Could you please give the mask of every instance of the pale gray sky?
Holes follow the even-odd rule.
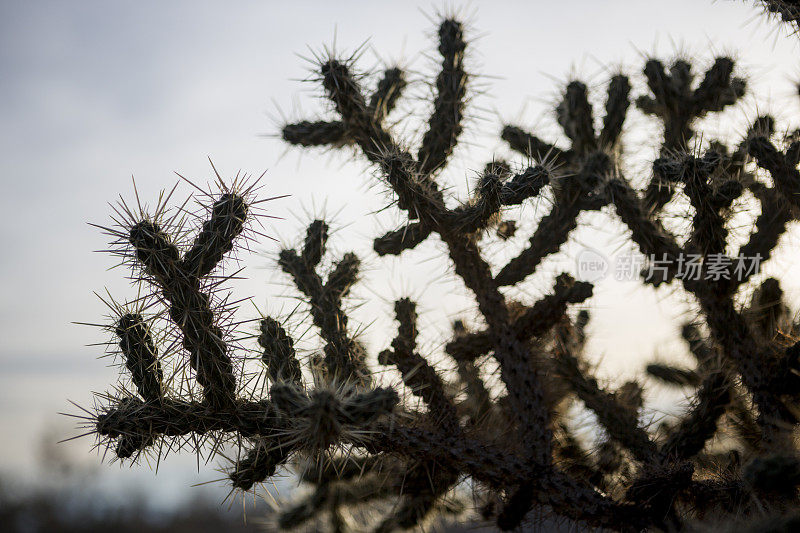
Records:
[[[379,224],[369,213],[384,206],[384,195],[361,165],[348,162],[348,157],[290,150],[269,135],[277,131],[275,117],[303,118],[320,112],[317,86],[297,81],[308,76],[310,64],[300,58],[335,42],[338,50],[349,51],[368,41],[363,67],[396,60],[412,70],[411,109],[417,108],[431,74],[434,26],[428,18],[435,10],[429,2],[109,2],[7,1],[0,3],[0,174],[2,178],[0,247],[0,427],[7,428],[0,437],[0,471],[31,476],[38,440],[47,427],[70,428],[55,412],[69,409],[67,398],[88,405],[91,391],[112,386],[117,373],[96,359],[103,349],[84,345],[106,339],[98,331],[70,323],[102,321],[104,306],[91,292],[108,290],[120,300],[133,294],[120,269],[108,270],[115,260],[91,251],[105,247],[104,237],[86,222],[106,223],[117,194],[132,198],[131,174],[143,199],[175,183],[174,170],[205,184],[211,175],[207,155],[229,176],[240,170],[265,175],[265,195],[293,195],[268,205],[271,214],[286,218],[269,224],[267,230],[281,240],[293,240],[311,214],[332,213],[339,228],[333,248],[367,250],[378,230],[395,220],[392,213],[381,214]],[[549,109],[564,79],[576,75],[602,91],[610,66],[638,75],[648,52],[669,57],[684,50],[707,65],[716,53],[736,54],[743,73],[753,76],[752,92],[742,106],[726,115],[736,130],[757,111],[774,111],[785,125],[800,126],[800,113],[791,83],[798,73],[798,41],[759,17],[747,2],[686,0],[665,2],[573,0],[569,2],[496,1],[448,2],[469,16],[475,41],[469,63],[482,75],[466,139],[472,142],[445,179],[462,191],[469,173],[496,154],[508,155],[497,137],[502,117],[559,137]],[[675,325],[684,311],[666,292],[656,293],[609,281],[600,284],[590,307],[596,310],[594,350],[607,361],[606,376],[633,376],[654,352],[667,356],[682,349],[675,339]],[[390,299],[407,292],[419,298],[431,346],[448,327],[446,319],[466,309],[458,286],[446,281],[432,244],[398,261],[365,256],[370,271],[357,294],[370,301],[355,314],[366,321],[381,316],[366,332],[371,348],[378,351],[391,335]],[[282,276],[272,272],[276,243],[262,242],[257,254],[243,256],[250,280],[235,283],[236,296],[254,295],[259,307],[271,311],[292,307]],[[603,222],[577,239],[564,255],[545,264],[546,274],[525,282],[526,299],[548,288],[553,273],[573,267],[570,252],[585,243],[608,252],[625,242],[619,227]],[[164,485],[189,468],[192,457],[157,478],[148,471],[133,473],[104,465],[99,476],[127,477],[143,484]],[[68,446],[81,457],[91,442],[86,438]],[[785,257],[776,261],[775,272],[786,272],[790,263]],[[634,112],[630,128],[651,126]],[[799,295],[800,281],[787,279],[790,295]],[[219,475],[206,468],[194,480],[213,479]],[[635,156],[644,161],[655,150],[643,147]]]

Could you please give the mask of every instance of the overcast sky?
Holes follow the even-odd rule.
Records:
[[[31,472],[40,435],[49,427],[70,433],[70,425],[54,413],[69,409],[67,398],[88,405],[92,391],[112,386],[117,372],[98,359],[103,349],[85,345],[105,340],[103,333],[71,322],[99,322],[107,311],[93,293],[108,290],[121,301],[134,294],[112,257],[92,252],[106,245],[104,236],[87,222],[105,224],[117,195],[133,199],[132,175],[142,199],[155,199],[159,190],[175,184],[174,170],[205,185],[212,177],[208,156],[227,177],[241,171],[265,175],[263,195],[292,195],[268,204],[269,213],[285,219],[268,223],[266,231],[283,242],[292,242],[312,215],[331,214],[338,229],[333,249],[365,251],[368,271],[356,295],[368,301],[356,314],[371,324],[365,338],[375,352],[392,336],[390,300],[407,292],[419,299],[432,351],[454,315],[471,312],[460,295],[461,286],[447,282],[433,244],[400,260],[381,261],[367,254],[372,236],[398,220],[392,213],[371,216],[387,199],[364,166],[344,156],[289,150],[273,136],[282,117],[297,119],[321,114],[317,87],[305,81],[312,65],[304,59],[329,44],[346,53],[367,42],[362,68],[398,61],[413,73],[408,110],[418,109],[431,75],[435,9],[428,2],[110,2],[5,1],[0,4],[0,174],[2,181],[0,239],[0,428],[15,428],[0,435],[0,472]],[[664,2],[574,0],[569,2],[449,2],[472,23],[473,51],[468,58],[481,93],[471,102],[467,147],[459,152],[460,160],[443,179],[461,192],[470,173],[495,155],[509,155],[496,136],[503,119],[535,128],[557,141],[551,107],[559,88],[568,77],[584,78],[600,94],[610,73],[619,68],[636,77],[647,54],[690,53],[704,66],[717,54],[734,54],[743,74],[753,76],[752,94],[713,131],[739,131],[756,112],[771,111],[787,126],[800,126],[800,116],[791,81],[797,78],[798,41],[761,18],[747,2],[687,0]],[[590,307],[596,311],[594,354],[609,362],[607,373],[633,376],[655,351],[666,357],[681,349],[674,330],[685,312],[669,295],[610,282],[600,285]],[[251,255],[242,255],[250,280],[235,283],[236,296],[254,295],[256,305],[271,312],[292,308],[284,279],[271,267],[279,244],[263,240]],[[600,227],[572,243],[614,251],[625,241],[619,226]],[[547,275],[529,280],[520,296],[532,300],[551,284]],[[548,275],[573,266],[571,255],[547,263]],[[628,129],[653,126],[634,112]],[[785,273],[791,260],[782,255],[773,268]],[[150,472],[136,474],[142,483],[158,483]],[[786,290],[795,297],[800,282],[787,280]],[[87,438],[70,447],[80,453],[92,443]],[[638,157],[651,157],[655,149],[644,147]],[[547,206],[526,206],[533,216]],[[191,194],[191,187],[180,186],[180,195]],[[202,471],[199,480],[218,477]]]

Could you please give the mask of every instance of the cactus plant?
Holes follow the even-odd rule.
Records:
[[[87,425],[121,460],[184,446],[197,452],[233,449],[238,453],[227,473],[234,488],[249,491],[284,467],[292,467],[311,492],[280,510],[277,526],[288,529],[310,524],[340,531],[352,526],[383,531],[412,528],[439,516],[489,520],[505,531],[545,516],[612,530],[676,530],[714,521],[754,521],[753,527],[797,523],[800,460],[796,443],[800,396],[798,325],[789,314],[778,279],[757,280],[758,262],[767,260],[800,210],[800,142],[795,134],[779,136],[772,117],[761,116],[732,148],[720,141],[698,142],[699,119],[737,104],[747,87],[730,58],[720,56],[698,79],[689,60],[646,60],[643,71],[649,92],[632,99],[629,78],[617,73],[608,81],[604,110],[596,117],[586,83],[571,80],[554,112],[570,146],[561,148],[516,125],[504,125],[500,137],[521,156],[522,166],[496,160],[486,165],[469,199],[451,199],[440,179],[460,139],[473,76],[465,67],[466,29],[458,19],[445,17],[437,29],[441,68],[435,79],[432,109],[418,143],[399,138],[387,119],[407,85],[407,73],[395,66],[371,76],[358,72],[355,58],[322,56],[316,70],[335,117],[284,124],[283,140],[298,147],[354,150],[371,164],[407,221],[373,241],[378,256],[407,255],[432,235],[443,241],[455,274],[472,294],[483,325],[473,331],[457,321],[443,351],[458,371],[446,376],[418,343],[417,305],[407,297],[394,302],[397,332],[388,332],[376,366],[351,325],[345,302],[359,277],[360,259],[350,252],[326,261],[329,226],[323,219],[311,222],[301,246],[280,251],[278,263],[310,307],[308,322],[319,334],[323,352],[307,361],[299,359],[292,334],[280,317],[260,316],[255,341],[235,338],[230,303],[219,291],[229,276],[220,267],[241,240],[256,234],[251,222],[258,217],[257,182],[238,178],[199,198],[205,207],[194,225],[184,209],[169,211],[170,194],[151,211],[120,204],[114,226],[106,228],[137,282],[153,288],[148,296],[114,307],[113,334],[134,386],[99,396],[97,411],[86,418]],[[562,272],[549,294],[536,301],[513,301],[504,288],[519,286],[549,256],[562,249],[584,211],[601,211],[622,221],[635,245],[648,259],[642,282],[680,286],[701,311],[681,332],[697,363],[690,369],[659,360],[645,367],[650,378],[691,392],[692,404],[678,420],[655,427],[642,418],[644,380],[605,388],[594,375],[585,352],[589,312],[572,308],[591,299],[593,286]],[[648,183],[641,192],[624,176],[624,125],[631,103],[663,124],[663,140]],[[504,240],[519,234],[511,209],[549,193],[555,200],[521,252],[503,265],[493,264],[479,241],[494,232]],[[737,251],[728,224],[746,192],[760,208],[749,238]],[[599,428],[595,447],[576,431],[571,405],[593,412]],[[664,222],[677,196],[688,201],[688,234],[673,234]],[[264,368],[253,377],[241,362],[255,349]],[[490,358],[497,363],[501,384],[487,383],[485,368]],[[380,367],[396,367],[403,385],[385,383]],[[744,306],[739,303],[753,284],[758,286]],[[690,275],[686,257],[701,259]],[[371,93],[364,80],[377,79]],[[256,379],[269,387],[248,386]]]
[[[763,6],[764,10],[769,14],[780,18],[783,23],[791,24],[796,30],[800,24],[800,3],[795,0],[761,0],[760,2]]]

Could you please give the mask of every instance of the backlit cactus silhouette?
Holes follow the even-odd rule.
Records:
[[[800,2],[797,0],[759,0],[766,12],[779,18],[784,22],[792,25],[796,32],[800,27]]]
[[[690,62],[648,60],[643,69],[649,92],[632,99],[630,80],[620,73],[608,80],[604,111],[596,117],[585,83],[568,82],[555,114],[570,146],[562,149],[513,124],[502,127],[501,138],[526,161],[521,168],[500,160],[487,164],[470,198],[454,203],[439,180],[460,138],[472,80],[463,63],[467,43],[461,22],[447,17],[438,28],[441,69],[433,84],[432,110],[417,144],[397,136],[387,119],[406,87],[406,73],[395,67],[379,73],[372,92],[352,59],[328,55],[320,60],[317,74],[336,117],[286,124],[283,139],[300,147],[355,150],[373,166],[407,222],[373,241],[378,256],[409,254],[430,236],[442,240],[456,274],[474,298],[484,326],[472,331],[457,321],[443,350],[458,372],[448,379],[418,344],[417,303],[405,297],[393,303],[397,330],[385,334],[386,348],[371,359],[354,332],[344,304],[359,275],[360,259],[348,252],[324,269],[329,227],[322,219],[311,222],[301,247],[281,250],[278,263],[310,307],[309,320],[325,345],[320,355],[301,361],[287,327],[278,317],[260,317],[256,340],[236,338],[231,304],[218,292],[226,278],[219,266],[242,239],[255,235],[252,223],[259,207],[255,184],[239,179],[199,198],[206,207],[196,225],[182,208],[167,216],[167,197],[150,213],[121,206],[112,233],[119,253],[154,293],[117,309],[113,332],[135,388],[98,396],[98,409],[87,422],[120,459],[186,447],[196,452],[239,451],[227,474],[236,489],[250,490],[285,466],[292,468],[311,492],[279,510],[278,526],[387,531],[416,527],[437,516],[492,521],[504,531],[545,519],[623,531],[670,530],[754,521],[754,531],[797,523],[800,474],[796,434],[800,411],[800,327],[791,317],[777,279],[756,280],[759,261],[767,261],[800,208],[799,134],[778,135],[772,117],[759,117],[735,146],[699,139],[698,120],[735,104],[747,90],[729,58],[720,57],[698,78]],[[593,286],[561,273],[549,294],[534,302],[511,301],[503,288],[521,284],[549,256],[562,249],[584,211],[602,211],[621,220],[648,263],[642,274],[644,283],[680,285],[701,312],[681,333],[697,362],[691,369],[657,361],[645,369],[653,379],[692,392],[692,405],[677,421],[651,426],[642,417],[644,383],[632,381],[608,390],[593,376],[584,351],[589,313],[570,308],[589,300]],[[632,102],[663,125],[663,141],[648,184],[639,192],[623,174],[623,126]],[[550,192],[555,201],[519,255],[498,266],[482,250],[480,240],[494,231],[505,240],[519,231],[508,210]],[[747,192],[761,208],[749,238],[737,251],[727,225]],[[691,225],[686,236],[668,232],[665,218],[678,195],[688,200]],[[575,428],[571,405],[592,411],[601,430],[594,445]],[[381,367],[396,367],[405,387],[382,384]],[[501,384],[487,384],[487,359],[496,360]],[[256,350],[263,369],[251,375],[243,362]],[[699,257],[697,276],[687,275],[688,256]],[[162,331],[152,325],[167,320],[173,325]]]

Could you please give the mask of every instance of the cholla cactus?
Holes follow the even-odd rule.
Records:
[[[792,25],[796,30],[800,25],[800,3],[796,0],[760,0],[760,2],[767,13],[779,17],[784,22]]]
[[[463,62],[467,43],[461,22],[447,17],[439,27],[440,72],[436,78],[431,113],[417,147],[397,137],[387,120],[407,83],[401,68],[385,69],[370,94],[352,58],[323,57],[317,73],[336,118],[285,124],[283,138],[295,146],[355,150],[371,163],[408,221],[373,241],[379,256],[406,254],[434,234],[446,245],[454,271],[474,297],[484,325],[473,332],[457,321],[444,349],[458,373],[448,380],[419,345],[416,303],[405,297],[394,302],[397,333],[389,333],[376,369],[350,326],[344,302],[359,276],[359,258],[346,253],[323,272],[329,226],[321,219],[311,222],[301,248],[280,251],[279,264],[309,304],[310,320],[324,343],[323,355],[300,361],[291,335],[277,317],[260,317],[257,339],[263,371],[249,376],[240,362],[256,347],[234,337],[230,303],[216,292],[225,280],[217,266],[252,229],[255,187],[239,179],[200,200],[211,207],[193,236],[184,208],[168,218],[164,199],[151,214],[122,206],[111,233],[138,281],[154,288],[152,295],[118,309],[112,329],[136,389],[103,395],[88,425],[122,459],[185,445],[197,453],[235,446],[239,458],[228,472],[233,486],[246,491],[274,475],[280,466],[294,466],[310,495],[280,510],[277,526],[288,529],[307,525],[387,531],[416,527],[435,517],[464,515],[471,520],[492,520],[505,531],[545,516],[613,530],[676,530],[714,521],[764,520],[753,527],[796,523],[800,474],[796,430],[800,414],[800,326],[792,320],[776,278],[762,281],[744,306],[738,303],[757,270],[756,257],[766,261],[800,208],[800,142],[795,134],[777,136],[773,118],[760,116],[733,149],[718,141],[697,142],[698,119],[736,104],[747,88],[728,57],[719,57],[697,82],[690,61],[647,61],[643,71],[650,92],[634,99],[639,108],[663,123],[663,142],[648,185],[638,192],[623,175],[623,126],[632,100],[629,79],[620,73],[609,80],[603,118],[596,119],[586,85],[576,80],[567,85],[555,114],[571,146],[562,149],[515,125],[505,125],[500,136],[526,159],[520,170],[501,160],[487,164],[471,198],[455,204],[437,178],[448,164],[459,139],[472,79]],[[584,353],[589,312],[570,309],[592,297],[592,285],[561,273],[550,293],[537,302],[511,301],[503,287],[518,286],[567,241],[582,211],[601,211],[619,218],[650,263],[642,278],[647,284],[680,284],[701,311],[681,332],[697,362],[693,369],[656,361],[645,369],[652,378],[692,392],[693,403],[680,419],[651,428],[641,417],[644,381],[605,389],[593,375]],[[508,210],[548,192],[556,199],[523,251],[504,265],[491,264],[479,242],[494,230],[505,240],[517,231]],[[735,254],[728,224],[745,191],[762,207],[748,241]],[[689,199],[691,227],[687,236],[671,234],[662,222],[677,195]],[[594,412],[600,430],[596,447],[575,431],[573,404]],[[399,370],[405,388],[382,385],[379,369],[388,366]],[[485,365],[493,357],[499,368],[500,386],[487,383]],[[698,257],[696,276],[689,275],[687,256]],[[267,395],[249,384],[267,378]],[[172,323],[156,334],[153,323]]]

